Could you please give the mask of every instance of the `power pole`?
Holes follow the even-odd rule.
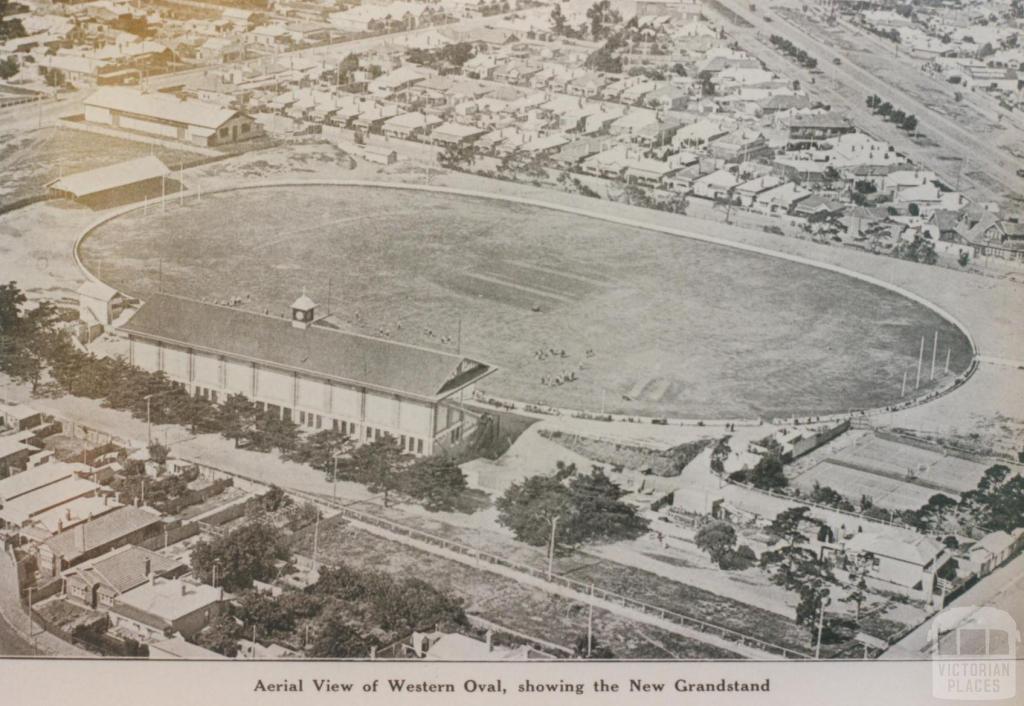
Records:
[[[945,371],[944,369],[945,375],[949,373],[950,358],[951,354],[951,349],[947,347],[947,354],[945,364]]]
[[[901,398],[905,396],[907,377],[907,372],[908,371],[904,370],[900,396]]]
[[[820,659],[821,639],[822,641],[823,625],[824,611],[826,603],[824,595],[821,599],[821,601],[817,631],[817,636],[815,650],[815,660]]]
[[[557,524],[559,517],[555,516],[551,521],[551,530],[549,550],[547,578],[550,582],[553,572],[553,565],[555,550],[555,541]]]
[[[592,601],[589,605],[588,616],[587,641],[587,657],[590,658],[592,652],[593,640],[593,604]]]

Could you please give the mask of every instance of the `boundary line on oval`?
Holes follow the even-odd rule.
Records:
[[[976,340],[967,327],[949,312],[924,297],[895,284],[841,266],[771,249],[765,247],[657,224],[653,224],[622,216],[590,212],[573,206],[552,203],[532,198],[450,187],[365,180],[299,180],[287,179],[229,186],[206,190],[208,195],[269,188],[288,188],[318,186],[383,188],[437,193],[507,202],[556,211],[665,234],[780,259],[836,273],[888,290],[923,306],[957,328],[968,340],[972,353],[972,360],[962,380],[937,391],[919,401],[912,401],[899,410],[921,406],[963,386],[978,369],[980,352]],[[113,210],[91,223],[78,235],[72,246],[75,263],[88,281],[105,284],[86,267],[79,251],[86,238],[97,228],[121,216],[146,207],[135,203]],[[824,419],[847,418],[853,416],[853,411],[845,413],[818,415]],[[663,418],[632,415],[620,415],[646,421]],[[884,408],[857,410],[864,414],[889,411]],[[696,423],[696,419],[668,419],[672,423]],[[543,406],[534,403],[516,400],[519,406]],[[552,408],[561,411],[592,413],[587,411]],[[701,420],[707,424],[715,420]]]

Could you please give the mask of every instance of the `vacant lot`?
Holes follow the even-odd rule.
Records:
[[[161,213],[132,213],[101,227],[83,246],[87,263],[103,262],[104,280],[143,298],[162,284],[164,290],[215,301],[240,296],[251,308],[282,314],[304,288],[351,329],[429,346],[457,348],[502,368],[484,383],[486,393],[560,406],[643,414],[713,418],[822,414],[883,405],[899,398],[903,372],[916,365],[919,341],[939,330],[940,346],[951,350],[951,371],[963,371],[971,353],[965,336],[934,313],[886,290],[810,266],[546,209],[459,196],[363,187],[294,187],[214,194]],[[551,379],[573,373],[575,381],[552,385]]]
[[[342,562],[361,567],[384,571],[395,576],[417,577],[462,598],[466,610],[509,628],[570,649],[578,637],[586,634],[588,616],[585,606],[499,576],[383,539],[351,526],[338,517],[320,524],[318,557],[325,563]],[[638,624],[602,610],[594,610],[594,633],[600,643],[609,646],[618,659],[737,659],[737,655],[650,626]],[[312,553],[312,532],[308,528],[298,537],[294,550],[309,557]]]

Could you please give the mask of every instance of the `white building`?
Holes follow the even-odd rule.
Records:
[[[163,371],[171,380],[183,384],[192,393],[219,403],[232,394],[242,394],[262,408],[311,430],[333,428],[364,442],[390,434],[411,454],[431,454],[440,445],[458,442],[476,424],[476,416],[465,410],[458,400],[471,397],[474,384],[496,370],[491,366],[463,356],[342,331],[317,324],[316,305],[304,295],[292,305],[292,321],[166,295],[152,296],[120,330],[130,339],[130,363],[151,371]]]

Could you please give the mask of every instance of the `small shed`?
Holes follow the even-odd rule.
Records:
[[[78,289],[79,305],[79,319],[88,325],[98,324],[105,327],[110,326],[120,313],[123,306],[123,298],[118,291],[107,285],[97,281],[87,281]]]

